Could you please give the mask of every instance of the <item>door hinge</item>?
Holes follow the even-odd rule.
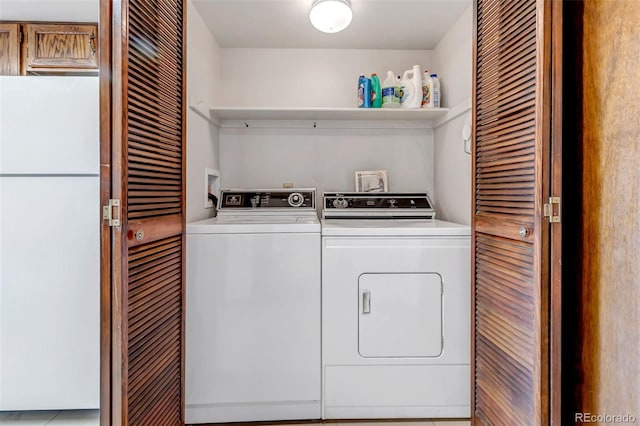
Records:
[[[108,221],[109,226],[116,227],[120,226],[120,199],[109,199],[107,205],[103,206],[103,219]]]
[[[22,44],[24,40],[24,33],[21,31],[19,31],[19,35],[18,36],[19,40],[19,44]]]
[[[561,201],[560,197],[549,197],[549,203],[544,205],[544,217],[548,217],[550,223],[558,223],[561,221],[560,216],[560,201]],[[554,209],[554,205],[557,205],[557,208]],[[557,214],[553,213],[557,212]]]

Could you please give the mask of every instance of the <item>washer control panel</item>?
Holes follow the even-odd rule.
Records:
[[[222,190],[219,202],[219,209],[254,209],[271,208],[284,209],[315,208],[315,189],[311,189],[305,188],[306,189],[242,190]]]
[[[435,212],[427,193],[323,193],[323,217],[328,218],[426,218],[431,219],[435,218]]]

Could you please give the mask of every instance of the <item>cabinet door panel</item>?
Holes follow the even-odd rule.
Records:
[[[19,24],[12,24],[0,23],[0,75],[19,75],[19,69],[20,57],[19,48]]]
[[[25,24],[26,39],[24,60],[25,73],[39,73],[69,71],[97,71],[97,25],[50,24]]]

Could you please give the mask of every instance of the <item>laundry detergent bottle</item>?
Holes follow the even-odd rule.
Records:
[[[379,79],[376,73],[371,74],[371,107],[376,108],[381,108],[382,104],[382,98],[381,87]]]
[[[364,75],[360,75],[358,83],[358,108],[371,108],[371,81],[368,77],[367,79]]]
[[[422,100],[421,107],[424,108],[428,107],[432,102],[430,80],[430,75],[428,70],[425,70],[423,75],[422,84]]]
[[[391,71],[388,71],[387,76],[382,85],[382,108],[400,108],[399,97],[399,88],[396,82],[395,74]]]
[[[419,65],[414,65],[412,69],[405,71],[401,80],[401,90],[400,103],[402,108],[420,108],[422,101],[422,77]]]

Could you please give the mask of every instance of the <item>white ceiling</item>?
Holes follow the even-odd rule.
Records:
[[[373,49],[433,49],[450,28],[471,4],[471,0],[352,0],[353,18],[351,25],[344,31],[334,34],[325,34],[312,27],[308,17],[312,0],[192,0],[220,46],[224,48],[338,48]]]
[[[0,0],[0,20],[31,21],[54,21],[77,22],[97,22],[99,11],[99,0]]]

